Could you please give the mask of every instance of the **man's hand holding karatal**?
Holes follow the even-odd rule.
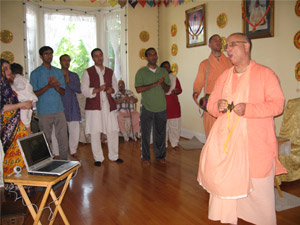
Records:
[[[165,76],[163,76],[157,81],[156,85],[157,83],[157,86],[163,83],[164,81]]]
[[[111,94],[114,93],[114,89],[111,87],[107,87],[109,88],[105,88],[107,89],[105,90],[107,94]]]
[[[94,88],[92,94],[96,94],[102,91],[105,91],[106,87],[106,84],[105,83],[98,88]]]
[[[238,116],[244,116],[246,107],[246,104],[244,103],[238,103],[240,104],[236,104],[233,110]]]
[[[228,101],[225,99],[222,99],[218,100],[218,110],[221,112],[226,112],[227,111]]]
[[[130,99],[126,94],[125,97],[124,96],[123,101],[130,101]]]
[[[55,89],[61,85],[60,81],[57,79],[56,80],[56,76],[52,76],[54,77],[49,77],[47,78],[48,82],[48,85],[51,87],[49,88],[54,88]]]
[[[199,93],[195,92],[193,94],[193,98],[196,104],[199,106],[198,97],[199,97]]]

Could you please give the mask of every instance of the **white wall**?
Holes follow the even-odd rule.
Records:
[[[1,14],[0,19],[0,30],[8,30],[12,32],[13,34],[13,40],[12,42],[8,44],[0,42],[0,50],[1,54],[4,51],[9,51],[13,53],[15,58],[14,62],[18,63],[24,66],[24,43],[23,20],[23,9],[22,2],[10,1],[0,1],[0,10]]]
[[[128,62],[129,88],[133,91],[135,91],[134,83],[135,81],[135,77],[137,70],[146,65],[148,61],[140,59],[139,54],[140,49],[144,48],[146,49],[150,47],[155,47],[153,48],[158,49],[158,11],[157,7],[153,8],[146,6],[143,8],[139,3],[134,9],[130,6],[127,6],[127,21],[128,33],[127,31],[128,36],[127,41],[128,39]],[[149,32],[150,38],[148,42],[142,42],[139,37],[140,32],[145,30]],[[140,100],[140,94],[137,94],[137,96]]]

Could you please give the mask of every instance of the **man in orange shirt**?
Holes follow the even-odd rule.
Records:
[[[208,219],[219,220],[223,223],[237,224],[239,218],[254,224],[276,225],[274,185],[274,175],[287,172],[278,160],[278,146],[274,129],[274,117],[282,113],[284,105],[284,98],[278,78],[272,70],[251,60],[250,54],[251,50],[251,42],[245,34],[235,33],[228,36],[226,48],[228,56],[234,67],[227,70],[219,77],[211,94],[207,107],[208,112],[217,118],[204,147],[201,153],[198,174],[198,181],[210,194]]]
[[[201,92],[202,88],[206,86],[205,93],[208,97],[213,89],[215,83],[217,79],[224,71],[232,66],[229,59],[221,52],[222,44],[221,37],[217,34],[215,34],[210,37],[208,46],[211,48],[211,53],[208,59],[206,59],[200,63],[198,73],[193,86],[193,98],[197,105],[199,105],[198,97]],[[204,111],[203,121],[206,137],[207,139],[211,128],[216,119],[215,117],[211,116],[208,112]],[[207,73],[208,70],[208,75]],[[207,80],[206,78],[207,75]]]

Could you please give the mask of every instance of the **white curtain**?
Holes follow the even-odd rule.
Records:
[[[26,44],[27,52],[26,50],[27,58],[27,62],[25,63],[27,67],[26,71],[29,75],[39,64],[39,56],[38,49],[39,51],[38,44],[39,46],[38,35],[38,9],[36,6],[32,5],[28,5],[26,8]]]
[[[104,52],[105,60],[104,64],[108,63],[107,59],[108,53],[108,41],[110,41],[115,55],[114,69],[117,79],[121,78],[126,82],[126,75],[127,71],[126,66],[125,39],[125,23],[126,23],[124,15],[126,13],[124,9],[118,9],[108,13],[108,9],[102,10],[93,10],[90,12],[86,12],[79,8],[76,10],[65,9],[54,6],[60,8],[56,10],[49,7],[51,6],[41,7],[36,3],[26,2],[25,6],[26,18],[26,35],[27,41],[26,46],[27,60],[27,73],[30,74],[41,62],[38,51],[40,47],[47,45],[52,47],[55,53],[62,37],[68,37],[75,43],[82,39],[89,54],[90,60],[89,62],[90,66],[94,63],[90,55],[91,51],[97,47],[101,48]],[[58,60],[57,56],[53,58],[54,66]],[[71,28],[71,32],[67,30]]]
[[[96,20],[95,16],[87,15],[76,14],[64,13],[66,12],[59,13],[51,11],[52,12],[44,12],[44,29],[45,45],[51,46],[55,52],[62,38],[65,37],[70,38],[72,44],[79,44],[79,41],[82,40],[89,54],[96,47],[97,43],[96,26]],[[60,59],[54,57],[52,60],[58,62]],[[89,62],[90,66],[93,65],[93,61],[91,59]]]
[[[121,25],[121,17],[120,19],[121,14],[118,10],[117,12],[112,12],[108,13],[105,15],[106,27],[108,38],[111,42],[113,49],[115,57],[114,72],[117,79],[118,80],[122,78],[124,80],[122,75],[121,74],[121,61],[119,45],[120,45]]]

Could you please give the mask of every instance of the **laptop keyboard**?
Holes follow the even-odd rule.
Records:
[[[52,161],[52,162],[45,166],[37,170],[38,171],[43,171],[48,172],[52,171],[62,165],[66,163],[65,161]]]

